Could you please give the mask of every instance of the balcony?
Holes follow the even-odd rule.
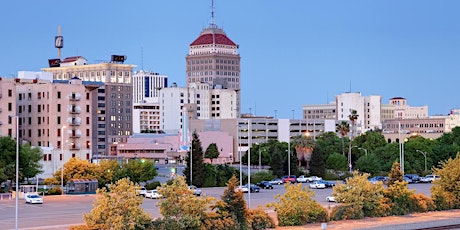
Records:
[[[77,93],[71,93],[68,97],[70,101],[77,101],[81,100],[81,94]]]
[[[80,138],[81,136],[81,131],[79,130],[70,130],[68,134],[69,134],[69,138]]]
[[[70,108],[69,111],[70,114],[80,114],[81,112],[81,110],[79,106],[74,106]]]
[[[71,126],[77,126],[81,125],[81,122],[82,124],[81,118],[77,117],[70,117],[67,119],[67,123]]]
[[[81,148],[80,144],[78,143],[72,142],[69,147],[69,150],[80,150]]]

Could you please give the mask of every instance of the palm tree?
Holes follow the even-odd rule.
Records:
[[[299,168],[300,166],[302,161],[305,160],[307,165],[307,169],[309,168],[309,164],[311,159],[311,155],[313,150],[315,146],[315,142],[310,136],[306,135],[299,135],[295,137],[294,138],[291,143],[295,146],[295,149],[297,154],[297,158],[299,162]]]
[[[336,133],[337,131],[340,135],[342,140],[342,154],[345,155],[344,137],[345,137],[350,130],[350,126],[347,121],[342,121],[342,122],[336,125]]]
[[[351,129],[352,133],[349,144],[348,157],[348,161],[350,172],[350,173],[352,172],[351,161],[351,156],[352,142],[355,132],[355,123],[359,116],[356,110],[352,109],[350,114],[348,117],[351,123]]]

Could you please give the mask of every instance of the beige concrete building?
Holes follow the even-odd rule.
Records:
[[[227,36],[223,29],[219,28],[212,22],[208,27],[204,28],[198,38],[193,41],[189,46],[189,51],[186,57],[186,83],[188,88],[191,83],[207,83],[213,88],[219,87],[225,89],[230,89],[239,92],[240,90],[240,58],[238,51],[238,45],[229,38]],[[237,107],[237,113],[240,114],[240,100],[238,92]]]
[[[16,138],[16,130],[17,126],[15,117],[17,113],[16,112],[16,84],[18,84],[15,79],[11,78],[6,78],[0,77],[0,136],[8,136]]]
[[[389,104],[394,106],[394,118],[397,119],[402,119],[423,118],[427,118],[428,116],[428,105],[416,107],[409,106],[406,99],[401,97],[395,97],[390,99]]]
[[[112,55],[112,61],[93,64],[87,63],[87,60],[81,56],[75,56],[66,58],[60,62],[59,66],[41,69],[44,71],[53,73],[53,80],[69,80],[76,76],[84,82],[91,82],[91,84],[98,85],[97,94],[92,103],[94,113],[92,118],[94,126],[92,133],[91,147],[94,154],[101,155],[108,155],[116,150],[114,143],[122,142],[126,142],[127,138],[132,134],[133,98],[132,71],[135,66],[121,63],[118,56],[115,60]]]
[[[71,158],[76,157],[83,159],[90,160],[92,155],[91,146],[92,117],[91,102],[95,94],[97,87],[83,85],[81,80],[77,78],[66,81],[62,81],[59,83],[52,83],[46,80],[40,81],[28,79],[18,79],[16,86],[17,112],[19,119],[20,131],[19,136],[21,140],[29,142],[33,146],[46,147],[49,151],[44,152],[43,164],[48,170],[55,171]],[[50,169],[49,165],[54,165]]]

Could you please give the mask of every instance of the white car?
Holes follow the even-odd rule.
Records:
[[[306,176],[302,175],[298,177],[297,176],[296,181],[299,183],[304,183],[308,182],[308,178]]]
[[[43,204],[43,200],[42,197],[41,197],[37,194],[31,193],[27,193],[29,194],[26,194],[25,198],[25,202],[27,203],[34,204]]]
[[[327,202],[336,202],[336,200],[334,196],[327,196],[326,199]]]
[[[145,198],[147,190],[145,187],[140,187],[140,189],[136,191],[138,195],[144,196]]]
[[[319,181],[315,181],[311,183],[310,182],[309,187],[312,188],[318,189],[322,189],[326,188],[326,185],[323,183]]]
[[[312,182],[320,180],[322,180],[322,177],[314,176],[310,176],[312,177],[308,177],[306,178],[307,182]]]
[[[235,191],[240,191],[244,193],[248,193],[249,190],[247,186],[245,185],[241,186],[239,186],[235,188]]]
[[[163,197],[162,195],[158,193],[158,190],[147,190],[145,194],[145,197],[148,198],[154,199],[158,199]]]
[[[193,186],[189,186],[189,190],[190,190],[192,191],[194,195],[199,196],[201,196],[202,192],[200,189],[195,186],[191,185]]]
[[[425,183],[430,183],[434,181],[435,180],[439,179],[440,177],[436,175],[426,175],[425,177],[421,177],[420,180],[420,182]]]

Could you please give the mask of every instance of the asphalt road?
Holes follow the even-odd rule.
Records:
[[[44,204],[25,204],[24,200],[19,200],[18,212],[19,214],[18,221],[20,229],[67,229],[72,225],[77,225],[83,222],[83,213],[88,213],[92,208],[92,204],[95,199],[95,195],[65,196],[48,196],[44,198]],[[273,190],[262,190],[258,193],[251,193],[249,201],[249,194],[245,194],[246,203],[250,203],[252,209],[258,206],[265,206],[265,204],[276,201],[274,198],[275,195],[284,193],[284,189],[283,185],[276,185]],[[11,200],[4,200],[0,201],[0,229],[15,229],[15,199]],[[331,195],[332,189],[314,189],[315,193],[314,199],[327,208],[332,208],[336,203],[329,203],[325,201],[326,196]],[[160,217],[159,209],[156,205],[159,200],[144,199],[142,206],[146,212],[150,213],[153,218]],[[203,188],[202,190],[204,195],[220,198],[224,189],[222,186],[217,188]],[[416,189],[416,192],[425,194],[429,196],[431,184],[410,184],[409,189]]]

